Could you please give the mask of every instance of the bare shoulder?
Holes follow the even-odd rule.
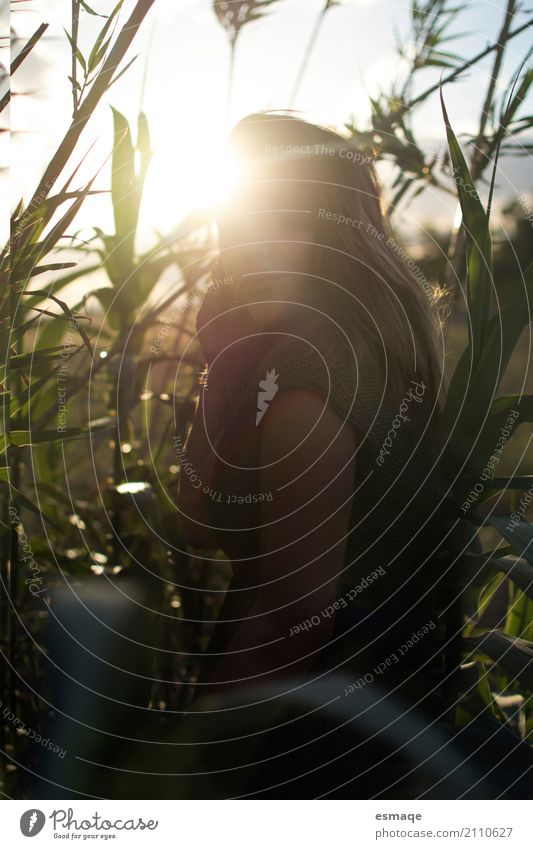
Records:
[[[320,392],[307,388],[288,388],[278,393],[270,403],[260,426],[261,454],[261,464],[264,469],[268,463],[287,466],[294,472],[294,466],[303,465],[306,469],[313,463],[322,469],[325,463],[339,467],[353,459],[356,451],[356,437],[354,428],[342,419]]]

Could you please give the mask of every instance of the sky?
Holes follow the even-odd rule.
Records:
[[[153,153],[141,212],[139,248],[144,249],[155,241],[155,231],[169,232],[193,206],[209,203],[225,166],[220,157],[222,142],[232,124],[249,112],[267,108],[286,109],[304,51],[324,0],[278,0],[264,18],[245,27],[237,43],[234,90],[229,115],[226,110],[229,50],[227,36],[214,14],[212,0],[156,0],[127,56],[140,55],[132,67],[107,94],[82,137],[78,156],[94,144],[80,177],[90,175],[104,163],[109,153],[112,133],[111,103],[134,124],[141,105],[148,117]],[[407,0],[346,0],[328,11],[294,106],[303,117],[340,129],[351,119],[363,127],[369,114],[368,99],[397,76],[400,70],[395,49],[395,32],[407,32],[411,5]],[[70,49],[63,28],[70,29],[70,0],[27,0],[25,11],[12,14],[12,25],[21,36],[30,34],[42,20],[50,24],[45,36],[16,76],[12,87],[19,93],[11,107],[10,180],[12,206],[22,195],[27,201],[70,121]],[[462,35],[447,48],[468,57],[494,41],[501,27],[506,2],[467,2],[450,30]],[[444,87],[444,97],[456,135],[476,131],[492,63],[490,57],[471,70],[464,81]],[[444,193],[427,191],[421,200],[397,214],[396,223],[415,243],[426,223],[447,230],[456,214],[456,199]],[[502,161],[498,177],[499,197],[506,198],[533,191],[533,170],[529,159]],[[420,143],[432,147],[445,141],[438,92],[413,117]],[[73,229],[96,223],[112,232],[111,201],[106,197],[88,200]],[[533,42],[531,28],[508,44],[503,78],[506,83]],[[81,45],[88,52],[102,20],[83,13]],[[420,80],[424,87],[439,79],[440,70],[427,70]],[[114,4],[105,0],[92,0],[93,9],[108,13]],[[101,172],[100,187],[109,185],[109,161]],[[121,20],[126,20],[135,0],[125,0]],[[384,166],[381,176],[385,184],[390,174]],[[7,154],[7,141],[2,139],[2,155]],[[532,98],[522,111],[531,113]],[[527,18],[518,14],[515,27]]]

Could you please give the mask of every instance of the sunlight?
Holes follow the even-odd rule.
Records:
[[[190,146],[179,152],[164,145],[155,150],[144,192],[142,215],[150,229],[167,232],[191,212],[210,213],[214,215],[217,207],[231,199],[242,177],[242,167],[237,158],[224,148],[223,144],[211,143],[208,148],[204,144],[194,148]]]
[[[462,209],[460,203],[457,203],[455,212],[452,225],[453,229],[455,230],[459,228],[461,224],[463,218],[463,214]]]
[[[236,189],[242,174],[242,168],[236,157],[225,150],[217,150],[215,154],[211,149],[206,155],[200,148],[194,155],[188,169],[182,174],[181,188],[183,193],[184,204],[188,211],[213,211],[221,204],[228,201]]]

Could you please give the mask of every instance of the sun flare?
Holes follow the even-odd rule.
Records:
[[[189,147],[181,153],[165,148],[156,151],[152,161],[143,199],[143,215],[149,226],[161,232],[167,232],[189,214],[195,212],[215,215],[217,208],[231,199],[243,178],[243,168],[237,157],[221,144],[215,144],[206,149],[204,145],[193,149]]]

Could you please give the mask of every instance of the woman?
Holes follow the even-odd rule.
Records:
[[[384,211],[382,195],[372,163],[352,144],[330,130],[287,115],[258,112],[238,122],[229,139],[231,151],[239,160],[244,177],[236,194],[218,216],[220,256],[198,318],[198,332],[208,368],[194,422],[181,458],[193,472],[181,475],[179,503],[181,529],[190,546],[222,549],[231,561],[233,577],[207,650],[197,692],[237,699],[245,688],[264,686],[280,702],[296,683],[343,675],[348,693],[376,683],[435,717],[443,711],[438,685],[441,665],[434,531],[440,496],[435,471],[438,458],[442,352],[436,309],[439,290],[419,281],[402,258]],[[300,757],[270,762],[270,786],[302,775],[306,744],[320,736],[308,709],[299,733],[292,718],[269,735],[283,753],[298,734]]]

